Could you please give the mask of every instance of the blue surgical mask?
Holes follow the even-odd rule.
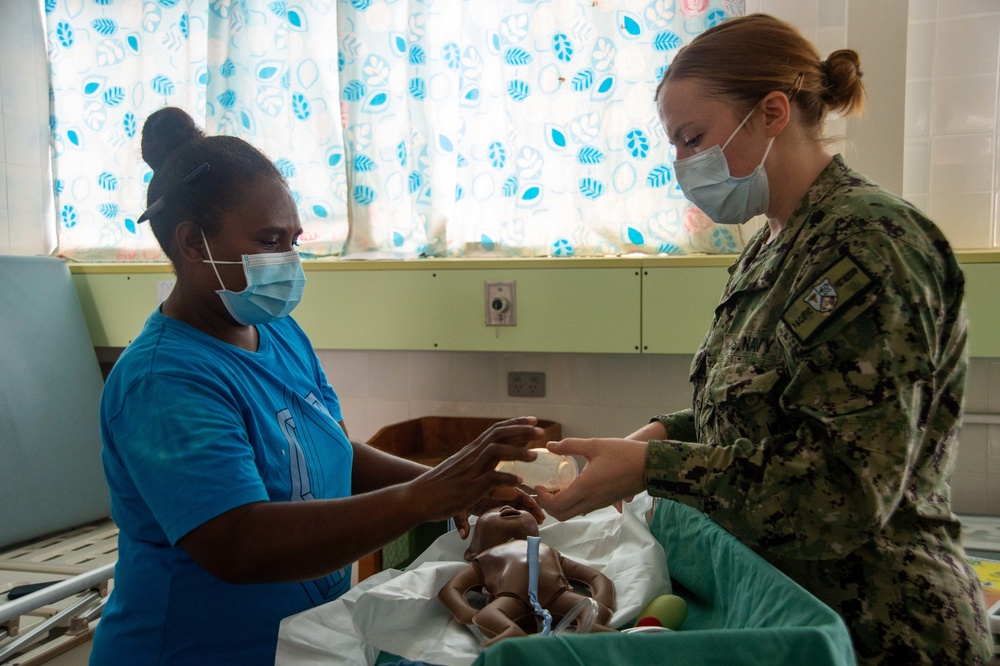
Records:
[[[304,289],[305,277],[298,251],[242,255],[242,261],[214,261],[203,231],[202,235],[209,258],[203,261],[212,265],[222,288],[216,291],[230,314],[238,323],[245,325],[254,325],[270,323],[288,315],[300,301]],[[227,290],[216,267],[219,264],[242,264],[248,286],[241,292]]]
[[[676,178],[686,198],[704,212],[710,219],[719,224],[743,224],[755,216],[766,212],[769,205],[769,186],[766,172],[763,165],[774,141],[774,136],[770,139],[761,162],[751,174],[742,178],[731,177],[724,150],[754,113],[756,106],[745,118],[722,146],[717,145],[707,150],[687,158],[674,161]]]

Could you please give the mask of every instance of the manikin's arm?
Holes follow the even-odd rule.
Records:
[[[477,612],[469,603],[465,595],[471,588],[483,585],[483,580],[478,569],[475,565],[470,564],[453,577],[438,593],[438,597],[460,623],[467,624],[472,624],[473,619]]]
[[[583,584],[591,590],[591,597],[613,611],[616,607],[614,583],[606,576],[597,570],[569,559],[560,555],[559,557],[564,573],[568,580],[575,581]]]

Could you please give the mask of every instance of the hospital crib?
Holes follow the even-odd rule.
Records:
[[[62,260],[44,257],[0,256],[0,395],[0,664],[7,666],[73,666],[86,663],[91,638],[111,585],[117,553],[117,529],[110,518],[109,496],[102,469],[98,407],[103,380],[70,271]]]

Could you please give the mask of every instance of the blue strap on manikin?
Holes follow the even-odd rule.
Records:
[[[539,552],[540,537],[536,536],[527,536],[527,545],[528,583],[528,596],[532,607],[536,614],[542,618],[543,624],[541,635],[546,636],[550,634],[552,617],[549,611],[541,607],[538,601]]]

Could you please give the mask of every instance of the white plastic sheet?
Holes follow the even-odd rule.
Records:
[[[373,665],[380,650],[413,660],[449,666],[468,666],[481,652],[478,638],[465,626],[457,622],[437,598],[438,591],[462,568],[469,565],[462,559],[468,543],[452,531],[440,537],[404,571],[386,570],[365,580],[339,599],[285,619],[280,628],[276,659],[277,666],[328,666],[332,664]],[[652,501],[646,494],[638,496],[621,515],[610,507],[560,523],[549,516],[540,528],[541,540],[564,556],[598,570],[615,583],[617,608],[610,624],[614,627],[626,625],[651,598],[671,592],[664,550],[649,532],[644,516]]]

